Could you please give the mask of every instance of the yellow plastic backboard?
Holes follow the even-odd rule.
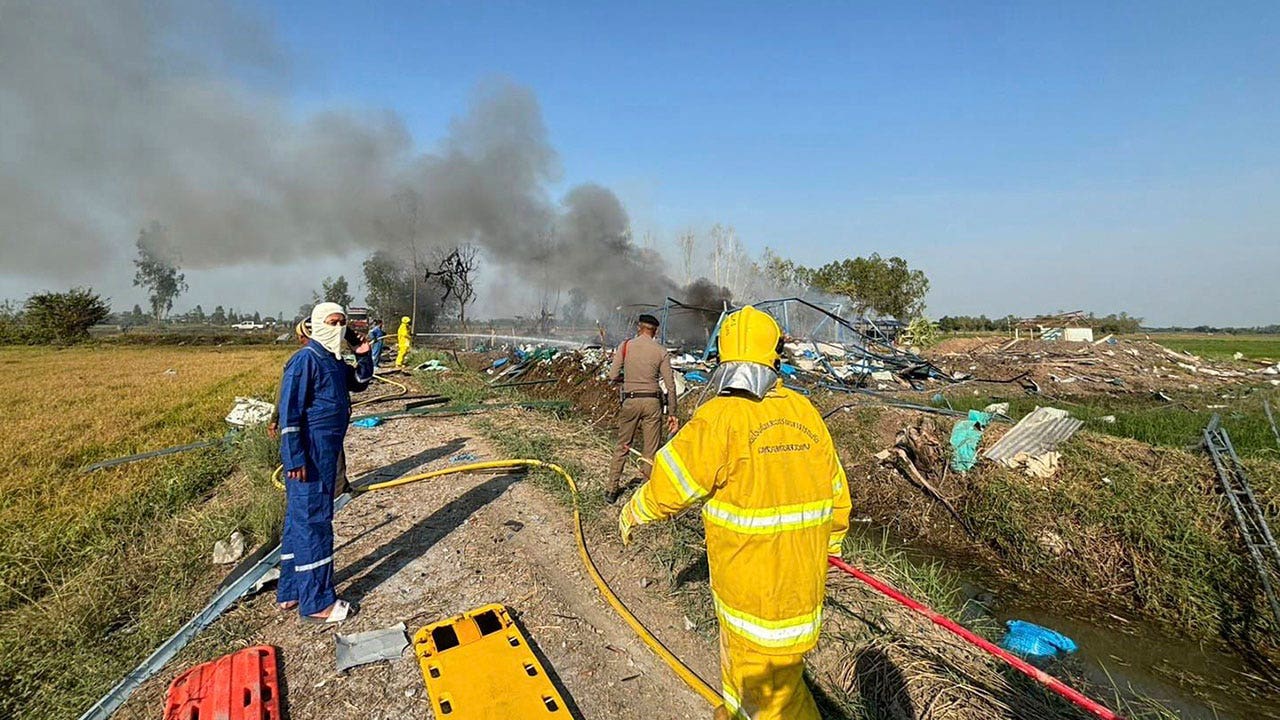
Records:
[[[538,718],[570,718],[564,701],[530,648],[526,639],[511,619],[505,607],[499,604],[490,604],[424,627],[414,635],[414,647],[436,717],[445,720],[522,720]]]

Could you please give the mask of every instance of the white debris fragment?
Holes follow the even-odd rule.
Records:
[[[243,556],[245,549],[245,541],[239,530],[233,532],[226,541],[219,540],[214,544],[212,562],[218,565],[223,565],[235,562]]]
[[[232,409],[225,418],[226,423],[239,427],[251,427],[264,424],[269,421],[275,410],[275,406],[271,403],[252,398],[236,397]]]

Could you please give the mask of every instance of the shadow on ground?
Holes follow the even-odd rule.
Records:
[[[538,645],[534,637],[527,629],[517,611],[512,608],[508,609],[513,622],[524,636],[530,649],[546,673],[548,679],[560,694],[566,704],[566,709],[574,720],[584,720],[585,716],[549,661],[545,654]]]
[[[491,478],[471,489],[418,522],[390,541],[346,566],[334,576],[335,586],[353,578],[357,578],[342,596],[358,601],[426,552],[475,512],[500,496],[508,488],[522,477],[525,473],[508,473]]]

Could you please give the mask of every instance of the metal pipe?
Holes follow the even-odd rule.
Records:
[[[1273,416],[1269,402],[1269,400],[1264,399],[1264,411],[1269,422],[1277,443],[1277,446],[1280,447],[1280,430],[1277,429],[1277,423]]]
[[[139,461],[218,445],[223,442],[223,439],[203,441],[115,458],[90,465],[82,469],[83,474],[98,470]]]
[[[461,338],[490,339],[495,340],[499,339],[517,342],[531,343],[570,348],[584,348],[593,343],[578,341],[573,341],[555,338],[509,335],[472,333],[415,333],[413,337],[432,338]]]

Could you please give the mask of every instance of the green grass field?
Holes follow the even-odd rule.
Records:
[[[1233,359],[1234,353],[1239,352],[1248,360],[1261,360],[1280,361],[1280,336],[1275,335],[1177,334],[1164,335],[1150,335],[1151,339],[1169,348],[1207,358],[1220,360]]]

